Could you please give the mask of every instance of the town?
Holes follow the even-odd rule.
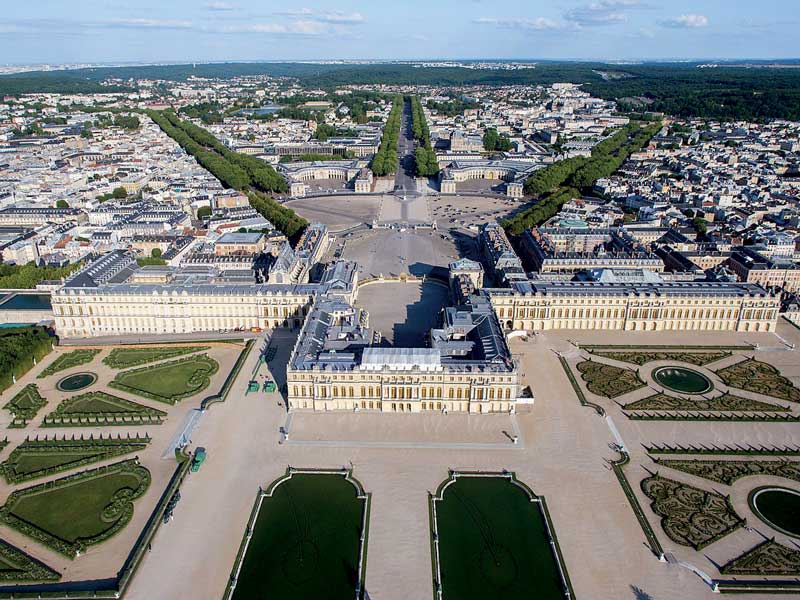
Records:
[[[191,65],[188,76],[169,76],[169,66],[113,67],[93,91],[8,93],[0,102],[0,385],[7,431],[0,462],[0,595],[16,598],[259,598],[432,598],[712,598],[715,593],[748,593],[759,599],[800,592],[798,422],[800,415],[800,121],[777,117],[748,120],[668,113],[644,96],[609,98],[576,81],[479,84],[471,76],[534,77],[539,66],[528,61],[418,61],[279,65],[274,72],[212,75],[210,65]],[[352,83],[318,83],[303,76],[305,67],[357,70]],[[432,83],[425,73],[452,69],[465,72],[463,83]],[[603,83],[632,76],[609,64],[593,71]],[[363,81],[380,68],[395,69],[387,80]]]

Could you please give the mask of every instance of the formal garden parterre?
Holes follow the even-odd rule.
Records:
[[[146,427],[157,425],[193,409],[171,404],[179,398],[196,398],[195,409],[201,405],[200,393],[207,388],[222,364],[238,373],[253,343],[234,341],[202,345],[128,346],[107,351],[97,348],[65,351],[38,373],[39,384],[26,383],[38,376],[31,372],[14,388],[16,393],[4,406],[12,413],[12,424],[29,428],[11,436],[12,449],[0,465],[0,473],[8,490],[5,504],[0,510],[0,529],[6,529],[6,542],[0,530],[0,597],[12,590],[15,597],[36,597],[39,593],[31,584],[64,581],[71,585],[72,560],[96,564],[102,553],[78,559],[94,546],[108,542],[114,549],[120,543],[108,541],[124,531],[125,543],[134,547],[128,561],[115,549],[110,562],[120,559],[113,572],[98,572],[97,581],[107,581],[94,593],[115,595],[126,586],[139,560],[145,555],[148,541],[159,526],[169,497],[162,497],[164,484],[176,489],[187,472],[189,463],[182,454],[178,463],[162,462],[162,450],[174,432],[166,429],[156,435],[156,445]],[[148,377],[156,379],[148,398],[126,389],[117,394],[110,389],[113,378],[128,372],[119,369],[139,366],[132,371],[148,371]],[[93,386],[87,391],[61,391],[59,384],[63,379],[88,374],[84,384]],[[46,436],[48,428],[93,428],[84,434],[71,432],[66,436]],[[60,560],[39,555],[38,547],[48,547],[64,558]],[[137,523],[144,523],[145,531],[127,531],[134,516]],[[227,379],[216,400],[223,402],[231,383]],[[36,542],[15,548],[20,536]],[[74,369],[57,381],[52,376]],[[43,419],[38,418],[45,407],[49,410]],[[140,402],[130,398],[129,394],[141,396]],[[150,490],[156,480],[160,489]],[[8,443],[0,441],[0,451]]]
[[[765,590],[782,593],[799,593],[800,585],[788,580],[746,579],[750,577],[800,577],[800,549],[782,537],[800,529],[799,509],[800,503],[800,446],[790,443],[782,445],[752,444],[745,434],[716,444],[679,443],[658,444],[643,439],[644,456],[631,464],[628,448],[621,448],[622,460],[612,464],[651,548],[658,557],[672,549],[662,547],[664,538],[688,549],[681,551],[689,562],[699,565],[701,558],[691,558],[691,552],[714,552],[716,573],[711,572],[712,588],[728,593]],[[611,399],[627,394],[633,397],[625,402],[602,402],[596,404],[603,412],[612,411],[634,421],[651,423],[646,431],[655,432],[659,422],[679,421],[726,421],[754,432],[746,423],[794,423],[800,421],[800,410],[793,404],[800,401],[800,389],[753,347],[645,347],[582,346],[579,352],[560,356],[568,377],[573,369],[580,374],[580,385],[574,376],[569,378],[583,404],[595,404],[583,396]],[[665,386],[659,391],[653,371],[661,368],[695,370],[715,388],[698,393],[676,391]],[[638,380],[656,382],[650,394],[635,393],[633,376],[626,376],[618,362],[639,366]],[[760,514],[752,498],[760,498],[772,520]],[[748,497],[750,512],[736,512],[743,507],[743,495]],[[746,542],[753,537],[752,527],[767,538]],[[613,374],[627,379],[628,386],[613,382]],[[669,436],[680,435],[681,430],[669,429]],[[775,485],[756,487],[766,481],[775,481]],[[777,356],[785,363],[790,354]],[[600,363],[616,371],[587,363]],[[737,541],[722,543],[730,536]],[[644,474],[636,473],[637,463]],[[627,477],[635,478],[632,487]]]
[[[210,346],[176,346],[138,347],[129,347],[115,348],[102,360],[103,364],[115,369],[125,369],[159,361],[164,360],[208,350]]]
[[[23,428],[27,426],[28,422],[36,416],[40,409],[46,406],[47,402],[41,395],[36,384],[31,383],[22,388],[3,408],[12,413],[13,419],[9,426],[11,428]]]
[[[104,437],[95,438],[93,434],[85,438],[81,437],[77,439],[58,438],[28,439],[14,449],[6,460],[0,464],[0,471],[7,482],[15,484],[70,470],[97,462],[144,450],[151,440],[150,436]]]
[[[42,423],[42,427],[72,427],[76,425],[127,426],[130,425],[160,425],[168,413],[164,411],[135,402],[101,391],[93,391],[65,399],[58,405],[54,411],[46,415]]]
[[[92,362],[95,356],[102,351],[99,349],[79,349],[73,351],[61,354],[50,363],[37,377],[41,379],[62,371],[66,370]]]
[[[219,367],[218,363],[206,354],[198,354],[175,360],[121,372],[108,384],[113,388],[146,398],[170,404],[174,404],[185,398],[195,395],[208,387],[212,376],[216,373]]]
[[[0,522],[69,557],[76,557],[88,547],[102,542],[119,532],[133,517],[134,501],[143,495],[150,484],[150,472],[135,460],[128,460],[105,467],[85,471],[57,480],[14,491],[0,510]]]

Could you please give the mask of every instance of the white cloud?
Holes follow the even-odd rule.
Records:
[[[213,11],[222,11],[220,12],[228,11],[232,11],[237,10],[238,7],[236,5],[226,2],[218,1],[206,4],[206,9]]]
[[[316,21],[304,20],[297,20],[289,23],[259,23],[242,25],[230,26],[223,28],[222,33],[251,33],[262,34],[295,35],[314,36],[329,33],[329,29],[324,25]]]
[[[690,14],[689,14],[671,18],[660,21],[660,24],[665,27],[676,28],[700,28],[708,26],[709,21],[708,17],[704,15]]]
[[[489,17],[481,17],[473,20],[474,24],[489,25],[507,29],[520,29],[540,31],[560,29],[559,24],[552,20],[543,17],[512,19],[508,19]]]
[[[192,29],[194,26],[191,21],[183,20],[169,20],[142,18],[133,18],[131,19],[116,19],[103,22],[98,24],[100,25],[115,28],[148,29]]]
[[[273,13],[278,16],[294,17],[312,20],[324,23],[339,24],[360,24],[366,21],[365,17],[359,12],[345,13],[341,11],[317,11],[303,6],[302,8]]]
[[[627,12],[633,9],[645,8],[649,7],[638,0],[600,0],[600,1],[568,10],[564,14],[564,19],[580,27],[608,26],[627,22]]]

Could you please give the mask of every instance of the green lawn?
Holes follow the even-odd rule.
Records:
[[[147,436],[132,438],[108,438],[71,440],[67,439],[55,440],[27,440],[13,450],[7,460],[0,464],[1,473],[8,483],[17,483],[65,471],[89,464],[145,449],[150,440]]]
[[[196,394],[209,386],[211,377],[217,372],[219,366],[217,362],[206,355],[202,354],[163,363],[122,372],[109,384],[113,387],[142,397],[172,404],[182,399]]]
[[[209,346],[148,346],[144,347],[120,348],[114,348],[102,362],[108,366],[115,369],[123,369],[162,360],[208,350]]]
[[[45,417],[42,426],[47,427],[68,427],[77,424],[90,424],[98,423],[104,425],[149,424],[160,424],[165,416],[166,412],[131,401],[100,391],[93,391],[66,399],[59,404],[56,409]]]
[[[38,387],[34,384],[28,384],[13,397],[9,402],[4,405],[5,409],[12,413],[14,418],[9,427],[25,427],[29,420],[33,419],[41,408],[47,404],[46,400],[39,394]]]
[[[527,493],[504,477],[469,477],[461,476],[444,490],[442,500],[435,500],[435,511],[438,530],[442,596],[444,600],[484,600],[489,598],[543,600],[563,600],[565,595],[556,559],[552,551],[545,521],[539,503],[531,502]]]
[[[43,378],[64,370],[70,369],[85,364],[90,363],[100,351],[99,349],[79,349],[60,355],[46,368],[38,375],[38,378]]]
[[[0,512],[0,516],[6,525],[21,532],[63,554],[72,557],[88,546],[102,542],[124,528],[133,516],[133,501],[143,495],[150,483],[149,471],[132,461],[124,461],[114,465],[80,473],[60,479],[50,484],[41,484],[13,492]]]
[[[255,598],[318,598],[328,600],[354,600],[357,583],[361,528],[366,501],[358,498],[356,488],[341,475],[317,474],[296,474],[276,488],[272,497],[265,497],[254,526],[254,531],[243,560],[236,587],[232,595],[234,600],[249,600]]]

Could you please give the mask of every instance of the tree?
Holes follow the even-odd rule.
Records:
[[[120,186],[115,188],[112,192],[112,198],[117,199],[125,199],[128,195],[127,191],[124,187]]]
[[[67,201],[63,199],[59,199],[56,203],[56,208],[69,208],[69,205]]]
[[[493,128],[488,128],[483,137],[483,146],[486,151],[493,151],[495,150],[499,140],[499,136],[497,130]]]
[[[161,258],[162,254],[162,250],[160,248],[156,247],[151,250],[151,258]]]
[[[197,210],[197,218],[200,219],[205,218],[211,216],[212,212],[212,210],[210,206],[200,206]]]

